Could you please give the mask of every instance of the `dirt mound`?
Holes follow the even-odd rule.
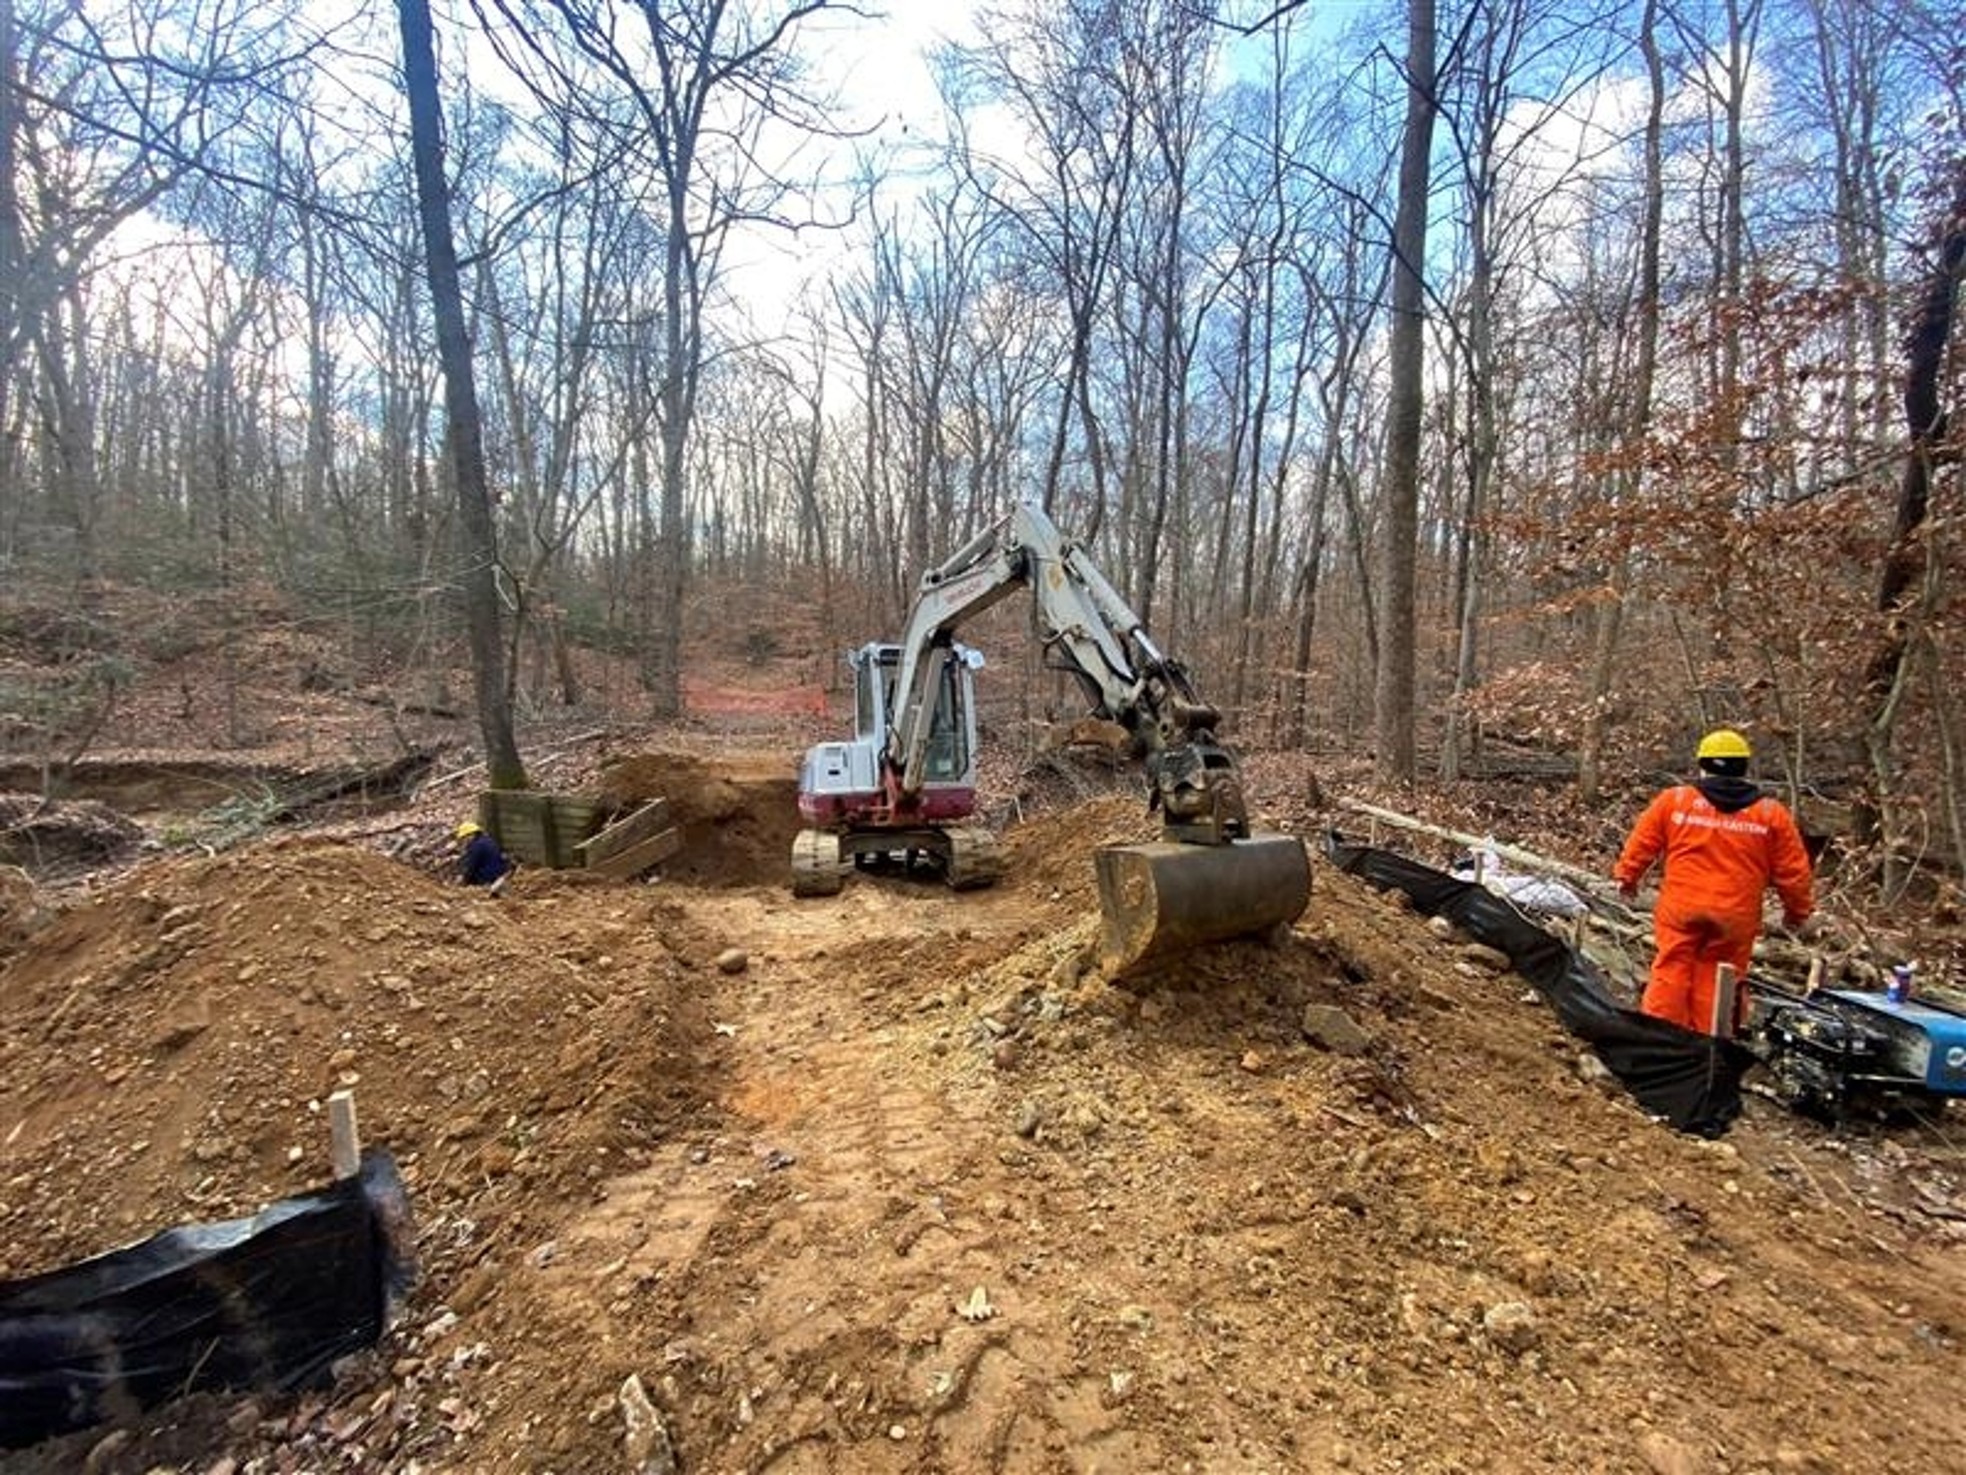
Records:
[[[1261,1469],[1816,1471],[1910,1467],[1966,1436],[1956,1388],[1965,1311],[1957,1150],[1942,1130],[1827,1138],[1757,1101],[1727,1143],[1675,1137],[1602,1083],[1523,983],[1348,877],[1319,868],[1309,913],[1281,945],[1222,944],[1140,994],[1109,987],[1093,966],[1092,848],[1149,824],[1131,792],[1033,818],[1009,833],[1006,881],[982,893],[860,873],[835,897],[794,902],[774,880],[619,886],[531,870],[496,904],[361,849],[299,843],[151,866],[40,931],[0,973],[0,1273],[36,1269],[180,1219],[236,1212],[319,1179],[327,1134],[314,1105],[352,1081],[368,1137],[395,1149],[413,1193],[424,1273],[400,1328],[324,1395],[192,1402],[152,1416],[111,1444],[89,1434],[0,1461],[0,1469],[205,1470],[226,1459],[254,1469],[625,1470],[620,1388],[639,1379],[689,1469],[805,1471]],[[747,761],[641,756],[608,770],[619,798],[666,793],[696,826],[782,834],[790,776]],[[1306,1008],[1341,1011],[1356,1033],[1306,1034]]]
[[[687,1062],[705,1025],[644,899],[632,892],[611,893],[605,914],[564,926],[550,877],[528,875],[506,900],[495,904],[363,850],[300,844],[159,864],[45,927],[0,976],[11,1025],[0,1045],[0,1113],[8,1123],[6,1228],[0,1273],[18,1274],[102,1249],[180,1218],[228,1217],[317,1182],[324,1166],[322,1101],[335,1088],[355,1088],[366,1136],[393,1146],[422,1215],[496,1215],[512,1182],[529,1192],[582,1191],[694,1096]]]
[[[603,799],[616,808],[627,808],[658,797],[666,798],[685,842],[682,852],[662,868],[665,878],[696,886],[784,885],[789,872],[791,845],[798,828],[796,760],[782,754],[704,755],[680,752],[654,752],[619,756],[602,767],[598,784]]]
[[[1097,847],[1151,839],[1158,834],[1158,822],[1148,814],[1142,794],[1129,793],[1112,795],[1044,813],[1010,829],[1005,837],[1006,867],[1009,884],[1076,904],[1096,905],[1096,883],[1092,856]]]

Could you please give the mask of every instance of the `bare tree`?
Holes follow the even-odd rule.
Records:
[[[1929,521],[1933,466],[1943,451],[1957,456],[1957,433],[1948,424],[1942,391],[1944,366],[1966,277],[1966,157],[1955,157],[1950,163],[1950,192],[1943,197],[1929,273],[1909,327],[1903,401],[1908,436],[1905,461],[1876,595],[1876,608],[1885,617],[1884,636],[1866,669],[1865,689],[1869,709],[1864,738],[1871,765],[1874,837],[1885,841],[1885,889],[1894,897],[1903,887],[1906,858],[1897,848],[1904,834],[1896,740],[1919,642],[1913,637],[1930,613],[1932,581],[1925,577],[1934,557],[1934,536]]]
[[[1134,7],[1103,0],[1066,0],[1062,6],[1026,0],[986,17],[979,46],[952,54],[943,86],[953,116],[962,121],[973,99],[1007,103],[1029,143],[1034,162],[1028,174],[1015,160],[993,157],[969,135],[956,138],[951,163],[963,180],[1013,223],[1029,260],[1029,287],[1062,303],[1068,333],[1064,373],[1045,460],[1041,497],[1048,510],[1056,510],[1075,427],[1088,472],[1087,508],[1074,529],[1087,539],[1097,535],[1104,512],[1108,468],[1095,405],[1092,366],[1094,342],[1116,266],[1127,204],[1139,176],[1143,35],[1156,21],[1158,7]]]
[[[1661,239],[1664,210],[1663,120],[1666,101],[1664,70],[1657,36],[1658,0],[1645,0],[1639,39],[1648,81],[1648,103],[1643,134],[1643,177],[1639,255],[1633,305],[1637,343],[1624,429],[1627,449],[1612,496],[1627,502],[1638,485],[1644,463],[1643,446],[1650,429],[1660,321]],[[1629,538],[1620,529],[1609,552],[1605,598],[1596,609],[1579,754],[1578,792],[1587,804],[1596,802],[1602,789],[1604,746],[1609,725],[1612,686],[1630,582],[1632,552]]]
[[[54,497],[74,533],[77,571],[94,572],[97,536],[88,393],[80,339],[69,340],[83,317],[82,289],[106,244],[125,223],[158,205],[177,182],[211,165],[228,120],[288,63],[270,43],[280,18],[255,15],[228,0],[202,15],[197,29],[183,27],[169,4],[141,3],[120,17],[99,17],[57,0],[0,0],[0,426],[9,423],[10,398],[21,391],[17,372],[31,365],[44,376],[33,392],[52,421]],[[0,498],[27,492],[9,477],[0,481]]]
[[[1839,325],[1840,347],[1847,369],[1838,393],[1844,466],[1863,460],[1889,437],[1890,399],[1872,389],[1888,376],[1890,319],[1886,254],[1889,232],[1891,133],[1887,112],[1894,96],[1918,91],[1897,65],[1908,17],[1900,5],[1872,0],[1801,0],[1804,39],[1815,68],[1809,82],[1793,89],[1796,103],[1813,136],[1829,136],[1830,223],[1843,282],[1850,296]]]
[[[410,112],[415,171],[440,359],[444,374],[448,456],[457,498],[466,564],[463,578],[479,720],[493,789],[523,789],[528,784],[515,737],[505,677],[499,599],[496,583],[498,552],[483,444],[482,425],[451,219],[449,186],[444,174],[443,127],[434,43],[427,0],[397,0],[403,45],[405,93]]]
[[[1543,215],[1562,212],[1588,151],[1569,139],[1572,119],[1589,116],[1604,77],[1605,16],[1533,0],[1503,0],[1472,10],[1442,72],[1443,118],[1452,138],[1462,210],[1457,237],[1465,243],[1466,261],[1455,312],[1443,314],[1443,327],[1456,355],[1465,404],[1451,407],[1463,419],[1453,449],[1460,488],[1447,612],[1454,628],[1453,697],[1448,704],[1440,758],[1442,777],[1458,779],[1473,736],[1469,719],[1473,694],[1481,678],[1481,634],[1489,574],[1488,525],[1507,486],[1511,440],[1504,432],[1507,409],[1518,385],[1510,366],[1522,360],[1518,339],[1533,315],[1512,309],[1526,296],[1517,283],[1533,275],[1535,254],[1550,243]]]
[[[884,359],[886,403],[906,432],[902,481],[909,493],[902,511],[906,561],[911,570],[926,567],[935,549],[958,534],[955,451],[949,436],[955,417],[951,403],[965,343],[963,325],[981,289],[980,264],[989,226],[975,200],[952,193],[928,195],[918,213],[926,228],[910,252],[897,225],[874,232],[875,267],[894,306],[895,352]],[[975,508],[963,508],[963,520],[974,517]]]
[[[657,715],[680,713],[682,624],[689,565],[689,443],[707,357],[706,307],[721,275],[723,248],[739,223],[809,223],[773,157],[774,129],[788,129],[795,135],[837,134],[823,99],[808,93],[793,42],[803,21],[839,5],[819,0],[751,7],[714,0],[586,5],[567,0],[542,0],[534,8],[495,0],[531,58],[518,66],[547,104],[607,114],[596,95],[606,91],[627,104],[636,120],[632,130],[617,130],[622,169],[652,169],[659,195],[660,251],[659,361],[652,400],[660,445],[656,626],[647,674]],[[580,70],[558,48],[562,40],[593,74]],[[640,24],[632,37],[622,23],[631,16]]]
[[[1385,466],[1380,485],[1382,517],[1378,567],[1380,642],[1375,685],[1374,724],[1377,763],[1387,776],[1408,781],[1415,775],[1416,569],[1424,342],[1424,262],[1430,178],[1429,160],[1435,113],[1435,18],[1433,0],[1409,0],[1405,81],[1407,105],[1393,243],[1392,328]]]

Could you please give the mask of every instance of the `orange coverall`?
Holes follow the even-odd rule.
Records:
[[[1762,921],[1762,894],[1770,884],[1777,888],[1787,925],[1798,926],[1813,912],[1813,869],[1790,811],[1744,778],[1704,777],[1697,783],[1672,787],[1655,796],[1631,831],[1612,874],[1629,894],[1652,864],[1663,856],[1663,876],[1654,913],[1656,953],[1641,1004],[1642,1012],[1702,1033],[1711,1030],[1718,963],[1731,963],[1740,982],[1734,1026],[1738,1029],[1747,1016],[1746,974]]]

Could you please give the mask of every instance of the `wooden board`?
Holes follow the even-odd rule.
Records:
[[[601,805],[594,797],[557,795],[536,791],[494,790],[481,793],[478,804],[478,820],[509,854],[524,863],[547,868],[569,868],[584,862],[576,847],[592,828]]]
[[[599,862],[590,862],[588,869],[598,874],[621,880],[631,879],[679,852],[683,846],[680,830],[672,827],[664,830]]]
[[[360,1170],[360,1140],[353,1090],[341,1089],[331,1094],[328,1099],[331,1139],[331,1157],[333,1174],[337,1181],[356,1176]]]
[[[592,867],[626,851],[668,827],[668,805],[666,799],[656,799],[576,845],[575,850],[585,866]]]

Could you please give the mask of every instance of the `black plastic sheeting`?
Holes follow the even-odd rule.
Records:
[[[390,1156],[365,1152],[360,1174],[316,1193],[281,1201],[246,1219],[173,1228],[141,1243],[27,1279],[0,1282],[0,1448],[13,1448],[110,1420],[126,1420],[144,1409],[196,1390],[296,1387],[324,1379],[333,1361],[379,1340],[393,1302],[407,1287],[410,1272],[407,1198]]]
[[[1335,831],[1327,836],[1325,850],[1329,862],[1381,889],[1403,890],[1425,914],[1445,916],[1474,938],[1505,953],[1517,971],[1539,991],[1571,1034],[1586,1042],[1645,1110],[1666,1120],[1683,1132],[1710,1138],[1722,1136],[1741,1112],[1741,1078],[1757,1057],[1741,1044],[1688,1030],[1619,1005],[1611,998],[1603,972],[1494,893],[1391,852],[1346,843]]]

